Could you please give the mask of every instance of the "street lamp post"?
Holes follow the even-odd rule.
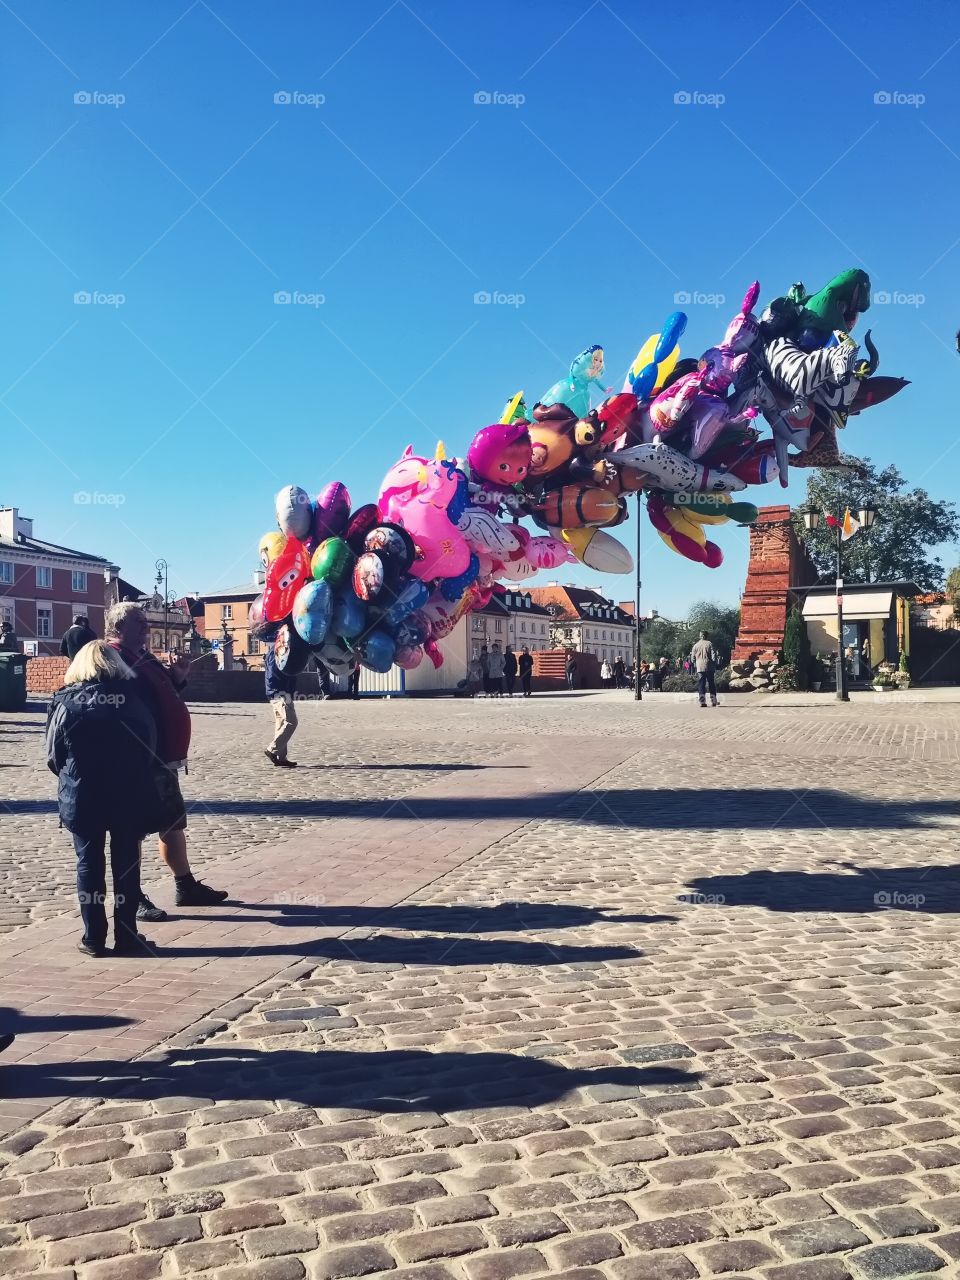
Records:
[[[849,696],[844,655],[843,632],[844,627],[843,612],[843,582],[842,565],[843,519],[838,506],[837,514],[827,521],[832,524],[835,534],[836,608],[837,633],[836,680],[836,700],[848,702]],[[865,530],[871,528],[877,512],[866,503],[858,511],[860,527]],[[815,509],[809,508],[803,511],[804,525],[808,531],[815,531],[819,526],[821,513]]]
[[[156,582],[157,586],[163,585],[164,642],[164,653],[169,652],[169,639],[168,616],[169,601],[168,582],[168,562],[162,558],[157,560],[155,567],[157,571]]]
[[[642,646],[641,632],[642,624],[640,612],[641,600],[641,586],[642,518],[641,495],[638,489],[637,496],[636,571],[635,594],[635,649],[634,672],[634,701],[642,701],[640,670]]]

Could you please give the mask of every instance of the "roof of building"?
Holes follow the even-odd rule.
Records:
[[[547,586],[530,588],[530,594],[536,603],[553,610],[550,616],[560,616],[569,620],[592,621],[603,621],[631,627],[634,620],[615,604],[593,589],[566,585],[552,584]]]
[[[249,581],[241,585],[225,589],[201,593],[199,600],[205,602],[252,600],[262,592],[264,586]]]
[[[904,580],[864,583],[844,582],[842,592],[844,597],[883,591],[895,592],[898,596],[914,598],[922,594],[919,587],[915,582]],[[804,593],[811,595],[836,595],[836,583],[832,582],[803,586],[788,586],[789,592]]]
[[[36,538],[22,535],[14,539],[0,536],[0,550],[6,549],[33,552],[40,555],[48,555],[85,562],[90,562],[113,568],[117,567],[109,559]]]

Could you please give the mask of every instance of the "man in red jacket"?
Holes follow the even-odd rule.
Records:
[[[178,779],[178,770],[186,765],[191,733],[190,713],[181,695],[187,681],[188,660],[182,654],[169,667],[162,664],[148,651],[149,625],[142,608],[133,602],[123,602],[110,607],[105,620],[105,635],[136,674],[141,696],[152,713],[157,726],[157,783],[165,806],[166,827],[159,832],[159,852],[162,860],[175,877],[177,906],[206,906],[219,904],[228,897],[227,891],[216,890],[195,879],[190,869],[186,845],[186,811]],[[136,918],[151,921],[166,919],[166,913],[142,893]]]

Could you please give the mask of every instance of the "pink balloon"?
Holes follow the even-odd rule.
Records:
[[[448,509],[458,496],[463,475],[451,462],[415,456],[409,447],[403,458],[387,473],[382,486],[378,504],[382,519],[402,526],[411,535],[420,553],[410,570],[411,575],[422,580],[457,577],[466,571],[470,564],[471,550],[462,533],[448,515]]]

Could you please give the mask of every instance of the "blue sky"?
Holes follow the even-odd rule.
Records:
[[[280,484],[346,481],[357,503],[374,498],[382,475],[407,444],[459,453],[520,386],[536,397],[588,343],[605,345],[609,383],[619,388],[626,365],[683,292],[696,296],[683,349],[693,355],[718,340],[752,278],[766,301],[800,278],[813,289],[847,266],[865,266],[883,302],[868,314],[884,371],[914,380],[899,398],[851,421],[841,444],[849,451],[898,466],[940,499],[957,493],[960,457],[953,421],[960,158],[955,89],[960,58],[960,6],[875,3],[867,16],[798,3],[664,6],[564,0],[470,6],[421,0],[271,5],[235,0],[95,4],[14,0],[3,6],[3,285],[8,320],[2,362],[4,441],[0,501],[34,517],[39,535],[114,558],[127,577],[147,587],[158,555],[168,558],[175,591],[218,589],[248,578]],[[747,532],[720,529],[726,564],[714,572],[675,556],[644,522],[644,606],[675,617],[695,598],[736,600],[746,568]],[[745,494],[759,505],[785,500],[776,482]],[[627,578],[602,581],[616,599],[633,594]],[[597,573],[577,567],[562,579],[600,585]],[[802,500],[805,478],[794,471],[788,498]],[[507,300],[478,305],[476,293],[507,295]],[[635,516],[619,535],[634,546]]]

